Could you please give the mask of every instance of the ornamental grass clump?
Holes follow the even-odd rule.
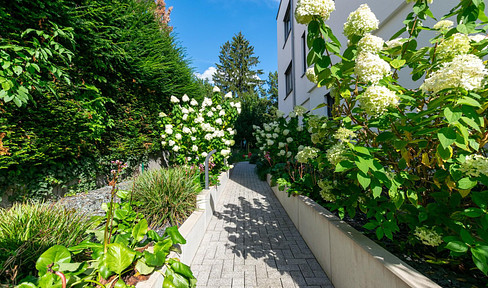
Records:
[[[85,232],[93,227],[94,222],[87,217],[78,213],[73,210],[69,210],[59,205],[44,203],[30,202],[32,203],[15,204],[9,209],[0,209],[0,282],[6,282],[15,283],[17,279],[21,279],[31,273],[38,257],[47,249],[52,246],[60,244],[65,245],[76,245],[86,238]]]
[[[183,222],[196,208],[196,197],[202,189],[200,182],[199,172],[195,169],[183,165],[178,167],[155,170],[145,172],[135,179],[132,193],[132,198],[140,203],[137,210],[146,217],[151,226],[158,227],[163,225],[169,222],[172,225],[177,225]]]

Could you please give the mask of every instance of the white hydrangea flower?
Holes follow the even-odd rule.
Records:
[[[213,92],[220,92],[220,91],[219,87],[215,86],[213,88]]]
[[[229,155],[230,155],[231,151],[228,149],[222,149],[221,151],[221,155],[225,157]]]
[[[216,112],[217,109],[215,107],[211,107],[211,111],[214,112]]]
[[[301,151],[297,153],[296,158],[298,162],[303,163],[307,163],[309,159],[313,159],[317,157],[317,153],[319,152],[319,149],[312,147],[307,147],[309,146],[305,147]]]
[[[175,103],[179,103],[180,101],[177,97],[173,96],[170,97],[170,102]]]
[[[225,110],[220,110],[219,112],[219,116],[225,116]]]
[[[230,140],[229,146],[233,146],[235,144],[235,140]]]
[[[290,151],[289,150],[286,154],[286,158],[287,156],[288,158],[292,156],[292,152]]]
[[[440,20],[442,21],[438,21],[433,27],[433,29],[440,30],[444,30],[448,29],[452,27],[454,23],[452,21],[448,20]]]
[[[290,130],[289,129],[285,129],[284,131],[283,129],[283,135],[286,136],[290,133]]]
[[[177,143],[175,141],[171,140],[168,141],[169,146],[173,146]]]
[[[198,102],[194,99],[191,99],[190,104],[192,106],[198,106]]]
[[[184,102],[187,102],[191,99],[186,95],[188,94],[184,94],[182,98],[183,103]]]
[[[454,58],[452,62],[444,63],[440,69],[431,74],[429,78],[426,79],[420,88],[425,92],[431,91],[435,93],[448,88],[455,88],[459,87],[468,90],[477,90],[484,87],[485,79],[488,74],[488,72],[482,60],[473,54],[467,54],[463,55],[459,55]]]
[[[286,139],[287,143],[289,143],[293,142],[293,138],[289,137]]]
[[[165,133],[169,135],[173,134],[173,130],[170,128],[166,128],[165,131]]]
[[[222,119],[221,118],[217,118],[215,121],[218,125],[222,125]]]
[[[237,113],[240,114],[242,110],[240,109],[242,108],[237,108]]]
[[[365,110],[367,114],[371,116],[375,116],[381,114],[386,111],[388,107],[397,105],[399,101],[399,97],[395,93],[387,88],[382,86],[373,85],[368,87],[364,93],[359,97],[359,102],[361,107]]]
[[[307,113],[307,109],[305,107],[298,105],[296,107],[295,105],[293,112],[294,112],[296,116],[303,116],[306,111]]]
[[[437,58],[443,60],[441,59],[451,58],[457,55],[466,54],[471,50],[470,40],[468,36],[460,33],[456,33],[451,36],[438,44],[436,51]]]
[[[196,133],[196,131],[197,131],[195,127],[191,127],[191,131],[192,133]]]
[[[211,98],[209,98],[205,97],[202,103],[202,108],[204,108],[208,106],[212,106],[213,103]]]
[[[488,158],[485,157],[481,155],[468,155],[465,160],[465,162],[461,164],[461,168],[460,170],[467,175],[471,177],[478,177],[482,174],[483,175],[488,176]]]
[[[478,42],[482,41],[486,39],[486,35],[482,34],[474,34],[476,35],[472,35],[468,36],[470,40],[474,42]]]
[[[276,116],[279,118],[283,117],[285,114],[284,112],[280,110],[276,110]]]
[[[183,114],[182,119],[182,120],[187,121],[188,119],[188,114]]]
[[[316,16],[326,20],[330,17],[330,15],[335,9],[335,4],[333,0],[299,0],[295,12],[295,17],[297,22],[301,24],[308,24],[312,20],[313,16]]]
[[[195,118],[194,122],[198,124],[199,123],[203,123],[204,119],[200,113],[197,118]]]
[[[347,158],[343,155],[346,151],[346,147],[345,146],[342,142],[338,142],[326,151],[326,157],[331,164],[335,167],[341,161],[346,159]]]
[[[298,126],[296,130],[299,132],[302,132],[303,131],[303,127],[302,126]]]
[[[299,145],[298,149],[297,147],[298,151],[301,151],[306,147],[302,145]]]
[[[280,149],[284,147],[285,147],[286,144],[282,142],[279,142],[278,144],[278,148],[280,148]]]
[[[312,143],[317,144],[318,144],[322,143],[322,139],[321,135],[317,133],[314,133],[311,135],[311,139]]]
[[[159,115],[159,117],[165,117],[168,115],[166,113],[162,112],[160,112]]]
[[[204,158],[208,156],[208,153],[206,152],[202,152],[201,156],[204,157]]]
[[[212,111],[208,111],[207,114],[208,117],[213,117],[213,115],[214,115]]]
[[[339,140],[343,142],[348,142],[356,137],[355,133],[353,131],[343,127],[340,127],[336,132],[333,137],[338,140]]]
[[[314,67],[311,67],[306,70],[306,76],[309,81],[316,84],[318,83],[318,77],[315,73]]]
[[[327,201],[332,202],[333,202],[336,200],[336,196],[332,194],[332,191],[336,185],[335,181],[325,180],[321,179],[323,180],[319,180],[317,184],[321,189],[320,193],[322,198]]]
[[[225,98],[232,98],[232,94],[233,93],[229,92],[225,94],[224,97]]]
[[[189,112],[189,110],[187,108],[183,107],[182,110],[183,115],[184,114],[188,114]]]
[[[385,61],[375,54],[369,53],[360,53],[355,62],[356,64],[354,68],[355,73],[359,78],[360,81],[366,82],[370,82],[374,84],[378,83],[382,79],[387,75],[391,74],[391,68],[388,62]]]
[[[267,145],[270,146],[272,146],[274,143],[274,141],[270,139],[267,140]]]
[[[272,135],[274,139],[278,138],[280,136],[276,133],[273,133]]]
[[[285,150],[279,150],[281,151],[277,154],[280,156],[285,156],[286,152]]]
[[[172,150],[176,152],[178,152],[180,148],[178,145],[176,145],[172,147]]]
[[[193,132],[187,127],[183,127],[182,132],[186,134],[190,134]]]
[[[397,47],[402,46],[405,41],[405,39],[400,37],[385,42],[386,46],[387,46],[386,49],[392,49]]]
[[[161,141],[161,144],[164,148],[167,144],[167,142],[165,141]]]
[[[350,38],[354,35],[362,36],[363,35],[374,30],[378,29],[379,21],[376,17],[374,13],[372,12],[367,4],[363,4],[355,11],[350,13],[344,26],[344,35],[349,38]]]
[[[280,128],[278,127],[277,126],[274,130],[275,133],[280,133]]]
[[[442,236],[437,233],[434,229],[434,227],[430,229],[425,226],[421,226],[423,227],[416,227],[414,234],[424,245],[426,245],[434,247],[438,246],[443,243]]]
[[[209,133],[205,135],[204,138],[205,140],[210,141],[214,138],[214,135],[211,133]]]
[[[175,137],[177,140],[181,140],[182,139],[182,135],[178,133],[176,135],[175,133]]]
[[[383,47],[385,43],[383,39],[381,37],[375,36],[369,33],[367,33],[359,40],[358,45],[358,52],[367,52],[375,54],[382,50]]]

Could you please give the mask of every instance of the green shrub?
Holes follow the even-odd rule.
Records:
[[[140,203],[138,211],[144,214],[151,226],[159,226],[169,222],[173,225],[183,222],[196,208],[196,196],[201,190],[200,180],[198,171],[190,168],[182,166],[183,167],[177,167],[165,169],[147,171],[134,180],[133,193],[132,197]]]
[[[52,204],[31,202],[24,204],[15,204],[11,209],[0,209],[0,282],[14,282],[26,276],[34,269],[37,258],[47,249],[53,245],[61,244],[64,245],[75,245],[85,239],[85,231],[93,226],[93,222],[83,215],[77,213],[73,210],[69,210],[61,206]]]

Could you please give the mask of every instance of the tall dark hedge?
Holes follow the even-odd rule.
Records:
[[[78,183],[75,189],[87,189],[93,187],[96,175],[104,174],[109,168],[110,160],[119,159],[137,163],[149,154],[159,151],[159,136],[157,123],[160,112],[168,112],[170,108],[169,96],[187,94],[198,98],[202,94],[201,87],[194,78],[183,51],[174,38],[154,17],[154,1],[136,0],[80,0],[76,1],[50,0],[2,0],[0,4],[0,60],[0,80],[10,78],[18,86],[25,86],[29,91],[29,100],[22,104],[0,100],[0,187],[2,194],[8,193],[11,199],[47,197],[54,186]],[[22,52],[39,46],[50,51],[45,60]],[[15,63],[25,71],[21,75],[9,74],[6,62]],[[65,31],[53,38],[41,35],[53,36],[58,31]],[[26,29],[35,29],[25,35],[21,36]],[[36,63],[40,70],[32,69]]]

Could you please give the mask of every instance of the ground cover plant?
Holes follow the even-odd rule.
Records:
[[[131,191],[133,199],[137,199],[137,206],[136,210],[144,215],[151,227],[158,227],[168,223],[171,225],[179,225],[197,208],[196,197],[201,191],[202,187],[200,181],[200,172],[198,167],[181,166],[170,168],[151,170],[143,173],[134,180],[133,186]]]
[[[271,145],[290,124],[275,125],[279,131],[276,135],[264,126],[264,151],[262,160],[276,176],[278,184],[289,186],[292,193],[320,194],[329,209],[337,211],[341,217],[353,217],[359,213],[367,219],[364,229],[373,230],[378,239],[387,238],[411,247],[430,262],[448,267],[458,271],[473,271],[472,277],[485,284],[488,267],[488,162],[486,146],[488,142],[487,118],[488,98],[486,82],[488,71],[482,58],[487,54],[486,25],[488,18],[484,13],[485,1],[462,0],[446,16],[434,15],[429,8],[430,1],[423,0],[413,1],[413,10],[407,17],[402,28],[387,41],[371,34],[380,23],[365,3],[349,15],[342,32],[348,39],[347,46],[343,47],[325,21],[334,10],[334,1],[299,1],[295,13],[297,22],[308,25],[307,44],[311,49],[307,58],[308,64],[313,66],[307,72],[307,77],[318,85],[329,88],[335,101],[331,117],[305,116],[304,123],[310,142],[296,152],[291,141],[280,148]],[[418,47],[417,37],[425,30],[432,31],[435,36],[427,47]],[[409,69],[415,87],[404,88],[400,72]],[[425,26],[422,21],[432,17],[439,22],[432,27]],[[262,136],[263,132],[257,129],[257,134]],[[290,167],[283,174],[283,167]]]
[[[149,228],[147,220],[144,216],[133,209],[134,204],[130,191],[118,191],[117,182],[121,173],[127,166],[118,160],[113,163],[118,167],[112,171],[110,182],[112,187],[111,196],[111,201],[103,206],[107,214],[103,217],[97,217],[98,222],[96,228],[85,231],[92,237],[74,246],[64,245],[54,245],[41,254],[35,263],[38,277],[29,277],[23,280],[17,287],[21,288],[32,287],[46,288],[55,287],[132,287],[137,283],[147,279],[149,274],[158,273],[164,266],[164,280],[163,287],[195,287],[196,281],[189,267],[170,255],[171,252],[180,251],[177,245],[187,243],[175,226],[166,228],[162,236]],[[119,204],[114,201],[116,195],[122,200]]]
[[[87,238],[85,231],[94,228],[95,222],[82,215],[78,214],[74,211],[66,209],[59,205],[44,203],[31,202],[23,204],[19,203],[15,204],[9,209],[0,209],[0,283],[15,283],[17,279],[21,279],[30,275],[38,257],[46,250],[53,245],[64,245],[73,246],[78,244]]]

